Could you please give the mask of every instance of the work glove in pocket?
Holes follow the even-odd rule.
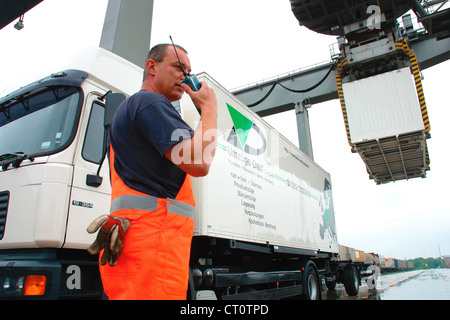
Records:
[[[104,251],[101,257],[100,262],[101,266],[107,263],[111,266],[115,266],[123,248],[124,237],[130,225],[129,220],[121,217],[115,217],[108,215],[102,215],[93,221],[87,228],[87,232],[93,234],[99,230],[96,240],[93,242],[87,250],[90,254],[94,255],[99,253],[103,248]]]

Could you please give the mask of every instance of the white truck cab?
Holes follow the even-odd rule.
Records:
[[[34,275],[45,275],[44,287],[35,298],[62,298],[66,296],[101,296],[102,288],[99,279],[94,283],[86,277],[81,277],[85,290],[73,290],[63,282],[74,272],[67,272],[67,267],[74,265],[87,268],[97,269],[97,257],[90,257],[84,249],[96,238],[85,231],[90,222],[100,215],[109,213],[110,189],[108,160],[105,156],[106,138],[104,125],[105,107],[105,96],[110,90],[129,95],[139,90],[142,77],[142,69],[100,47],[84,52],[71,68],[51,74],[42,79],[23,87],[0,99],[0,298],[23,296],[27,290],[27,279]],[[80,269],[81,276],[92,273]]]

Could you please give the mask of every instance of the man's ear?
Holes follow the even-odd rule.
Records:
[[[155,75],[156,71],[156,67],[157,63],[152,59],[148,59],[145,64],[146,69],[149,75]]]

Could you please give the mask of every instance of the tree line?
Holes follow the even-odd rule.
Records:
[[[445,268],[446,266],[443,258],[431,258],[433,257],[426,258],[418,257],[420,258],[410,259],[407,261],[412,261],[414,265],[414,269],[426,269],[441,268]]]

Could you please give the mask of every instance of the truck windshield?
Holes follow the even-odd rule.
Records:
[[[73,87],[46,87],[11,99],[8,103],[1,106],[0,111],[0,154],[22,152],[28,155],[45,155],[53,153],[64,148],[72,136],[78,108],[80,101],[80,93],[78,89]]]

